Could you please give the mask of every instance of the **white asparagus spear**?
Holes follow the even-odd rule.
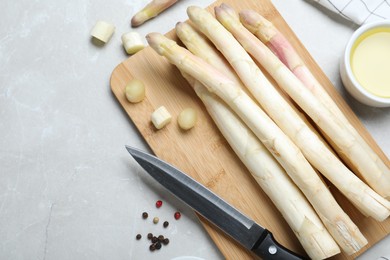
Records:
[[[281,213],[295,234],[308,255],[312,259],[324,259],[340,253],[340,250],[336,243],[326,229],[308,201],[288,176],[284,170],[252,132],[222,100],[215,95],[211,93],[199,82],[187,75],[183,75],[194,89],[196,93],[203,102],[208,112],[211,116],[219,129],[239,158],[243,162],[262,189],[272,201],[276,207]]]
[[[145,7],[134,15],[131,20],[131,25],[132,27],[136,27],[155,17],[168,8],[172,5],[176,3],[178,0],[152,0],[152,1],[148,3]]]
[[[270,83],[262,85],[255,85],[253,79],[243,81],[248,83],[248,87],[255,90],[260,94],[255,95],[261,105],[264,105],[266,111],[270,116],[278,125],[295,143],[302,151],[309,162],[325,176],[329,180],[358,208],[366,215],[374,218],[379,221],[385,220],[390,214],[390,202],[380,196],[348,169],[308,127],[278,93]],[[238,14],[230,7],[225,4],[215,8],[216,16],[220,23],[228,29],[243,47],[234,50],[237,59],[246,51],[254,57],[267,71],[271,75],[279,82],[278,77],[285,77],[287,82],[299,81],[295,76],[265,45],[243,26],[239,20]],[[211,36],[218,47],[227,40],[226,36],[221,33],[222,38],[217,38],[215,33]],[[248,77],[265,77],[254,73],[246,75]],[[275,97],[271,104],[270,96]],[[251,63],[249,55],[247,63]],[[256,64],[252,62],[252,66],[256,68]],[[229,48],[233,48],[233,43]],[[279,112],[284,110],[284,114]],[[224,38],[224,42],[220,41]]]
[[[195,56],[187,50],[179,46],[173,41],[158,33],[149,33],[146,38],[149,44],[157,53],[167,58],[170,62],[178,67],[183,72],[198,80],[212,92],[216,94],[229,105],[253,132],[281,165],[305,195],[312,205],[332,236],[348,255],[354,253],[367,244],[367,240],[345,212],[343,211],[317,174],[296,146],[240,87],[213,67],[200,58]]]
[[[296,76],[317,99],[331,112],[360,144],[366,154],[366,159],[372,161],[383,174],[375,181],[381,185],[372,184],[372,187],[379,193],[386,198],[390,200],[390,171],[388,167],[389,163],[388,159],[384,162],[372,149],[359,133],[358,133],[326,91],[316,79],[307,67],[289,42],[284,36],[273,24],[256,12],[251,10],[246,10],[241,12],[240,13],[240,19],[244,26],[272,50],[278,57]],[[374,188],[378,185],[378,189]]]

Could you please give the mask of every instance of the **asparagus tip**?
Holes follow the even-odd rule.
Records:
[[[235,22],[239,22],[239,18],[236,12],[232,7],[224,3],[219,6],[217,6],[214,8],[215,14],[218,20],[224,24],[226,26],[229,24],[231,24],[231,20],[233,20]]]
[[[273,24],[261,15],[258,13],[252,10],[244,10],[239,13],[239,19],[248,30],[257,35],[259,33],[258,37],[259,36],[263,42],[268,42],[276,33],[277,35],[277,30]]]
[[[223,8],[231,9],[233,8],[229,5],[225,3],[221,3],[220,7]]]
[[[167,54],[167,53],[171,53],[171,49],[176,45],[176,42],[168,38],[162,34],[157,32],[153,32],[146,35],[146,39],[150,47],[154,49],[158,54],[163,56]]]
[[[150,18],[142,12],[142,11],[140,12],[139,12],[132,17],[131,22],[131,26],[133,27],[137,27],[141,25]]]
[[[177,29],[182,27],[184,23],[179,21],[179,22],[176,23],[175,28]]]
[[[196,15],[198,13],[203,9],[197,6],[189,6],[187,9],[187,13],[190,18],[192,15]]]
[[[150,32],[152,33],[148,33],[146,36],[146,38],[148,41],[149,43],[149,40],[153,40],[158,37],[162,36],[161,33],[155,32]]]
[[[225,3],[222,3],[218,8],[225,11],[226,12],[230,14],[235,16],[237,15],[234,9],[229,5]]]
[[[151,32],[153,33],[148,33],[145,37],[148,43],[153,49],[157,50],[159,48],[157,48],[161,41],[163,36],[162,34],[155,32]]]
[[[251,10],[243,10],[239,12],[239,16],[242,22],[248,25],[253,26],[255,25],[256,21],[255,17],[255,12]]]

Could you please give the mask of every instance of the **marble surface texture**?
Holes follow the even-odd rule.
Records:
[[[110,75],[115,66],[128,58],[121,44],[120,35],[131,30],[129,22],[133,14],[146,4],[148,0],[78,1],[20,0],[16,1],[2,0],[0,6],[0,197],[0,259],[206,259],[222,259],[221,255],[191,210],[170,195],[141,171],[125,150],[124,145],[129,144],[148,151],[148,147],[122,109],[111,92],[109,84]],[[303,0],[273,0],[275,5],[387,155],[390,156],[390,110],[371,108],[358,103],[347,94],[342,86],[338,71],[339,60],[346,42],[356,27],[321,8]],[[167,32],[179,21],[186,20],[185,8],[190,5],[207,6],[212,0],[182,0],[160,16],[135,30],[143,36],[152,31]],[[97,20],[106,20],[116,25],[116,32],[109,43],[101,47],[92,44],[89,33]],[[144,235],[148,232],[160,233],[172,239],[170,245],[155,253],[150,253],[145,240],[135,241],[135,234],[140,233]],[[364,255],[361,259],[378,259],[381,255],[390,258],[390,241],[389,237]],[[172,223],[166,230],[148,221],[155,216]],[[182,218],[178,221],[173,220],[173,213],[177,210],[182,211]],[[160,198],[165,202],[162,208],[156,209],[153,203]],[[147,222],[140,217],[143,211],[148,211],[150,217]]]

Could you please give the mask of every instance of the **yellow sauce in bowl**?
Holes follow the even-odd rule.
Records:
[[[390,27],[380,27],[368,31],[361,35],[356,41],[352,47],[351,56],[351,60],[350,60],[352,71],[356,79],[362,87],[372,94],[384,98],[390,98]]]

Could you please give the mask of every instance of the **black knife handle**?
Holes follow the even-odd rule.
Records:
[[[265,237],[263,235],[261,239],[259,239],[259,243],[252,249],[252,252],[259,256],[263,259],[266,260],[270,259],[270,260],[274,259],[281,260],[290,260],[307,259],[301,256],[300,256],[279,244],[274,238],[271,232],[270,232],[266,230]]]

